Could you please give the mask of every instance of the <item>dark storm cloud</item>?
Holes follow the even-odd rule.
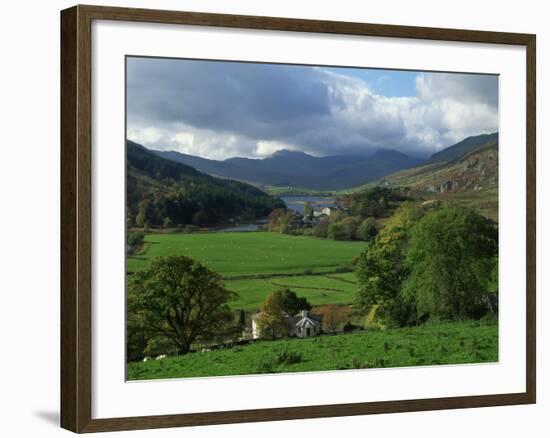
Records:
[[[469,135],[498,130],[498,79],[494,76],[453,74],[419,73],[416,78],[416,97],[387,97],[374,93],[367,82],[352,76],[338,73],[337,69],[265,64],[144,58],[129,58],[127,67],[128,136],[150,147],[161,149],[175,149],[183,152],[217,158],[233,156],[264,156],[283,148],[296,149],[319,155],[351,154],[366,153],[382,147],[398,149],[412,154],[429,153]]]
[[[164,122],[181,122],[200,128],[237,132],[251,138],[277,138],[290,136],[301,131],[305,125],[320,117],[328,116],[330,112],[327,86],[319,80],[317,72],[311,68],[282,66],[275,67],[264,64],[224,63],[202,61],[190,61],[159,59],[130,59],[128,63],[128,102],[129,116]]]

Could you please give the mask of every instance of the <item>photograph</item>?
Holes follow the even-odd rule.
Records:
[[[126,150],[125,248],[126,258],[126,379],[130,381],[455,365],[499,363],[499,74],[386,69],[350,66],[286,64],[244,61],[130,56],[125,57]]]

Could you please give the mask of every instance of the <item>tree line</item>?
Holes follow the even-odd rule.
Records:
[[[270,231],[293,235],[311,235],[315,237],[336,240],[351,240],[368,241],[375,237],[378,232],[379,227],[377,223],[377,219],[390,216],[401,203],[410,199],[406,194],[409,189],[401,188],[373,187],[362,191],[348,194],[337,197],[335,204],[335,208],[331,209],[331,216],[323,217],[312,225],[309,225],[314,218],[312,203],[306,203],[304,207],[304,214],[300,215],[293,211],[281,208],[273,210],[268,217],[268,227]]]

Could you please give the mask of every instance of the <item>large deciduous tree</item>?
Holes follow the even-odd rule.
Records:
[[[494,285],[492,276],[497,259],[498,247],[498,230],[493,222],[473,211],[456,206],[447,206],[430,212],[412,228],[405,261],[410,273],[403,286],[404,296],[414,299],[419,313],[442,318],[459,318],[476,316],[482,304],[482,298]]]
[[[383,321],[388,325],[396,325],[400,326],[416,324],[416,315],[414,304],[401,294],[401,287],[408,274],[408,268],[405,263],[404,249],[408,241],[410,229],[420,218],[424,212],[420,206],[411,202],[404,202],[376,237],[370,241],[366,250],[360,255],[357,265],[357,274],[360,287],[357,298],[356,305],[365,312],[369,312],[372,306],[377,306],[377,318]]]
[[[150,342],[157,342],[161,339],[169,340],[180,353],[187,353],[194,342],[211,338],[219,334],[233,318],[227,303],[237,295],[224,288],[220,275],[203,265],[185,256],[171,256],[154,259],[148,268],[131,276],[128,283],[128,321],[129,339],[135,338],[136,334],[130,331],[138,329],[144,332],[140,338],[144,337]]]

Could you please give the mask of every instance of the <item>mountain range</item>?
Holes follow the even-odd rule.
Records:
[[[213,160],[174,151],[152,151],[160,157],[192,167],[202,172],[219,177],[247,182],[254,185],[296,188],[315,190],[345,190],[380,180],[381,178],[409,169],[420,169],[423,173],[433,169],[432,165],[439,165],[459,159],[487,144],[498,143],[498,132],[469,137],[434,154],[425,161],[392,149],[380,149],[370,156],[352,156],[338,155],[318,157],[300,151],[282,150],[276,152],[267,158],[259,159],[236,157],[223,160]]]
[[[285,187],[297,187],[318,190],[335,190],[344,189],[360,185],[377,179],[391,173],[417,165],[422,161],[392,149],[381,149],[369,156],[346,156],[340,155],[320,157],[316,157],[303,152],[287,150],[279,150],[267,158],[257,159],[236,157],[220,161],[203,158],[174,151],[153,151],[160,157],[190,166],[208,174],[220,177],[248,182],[252,184]]]

